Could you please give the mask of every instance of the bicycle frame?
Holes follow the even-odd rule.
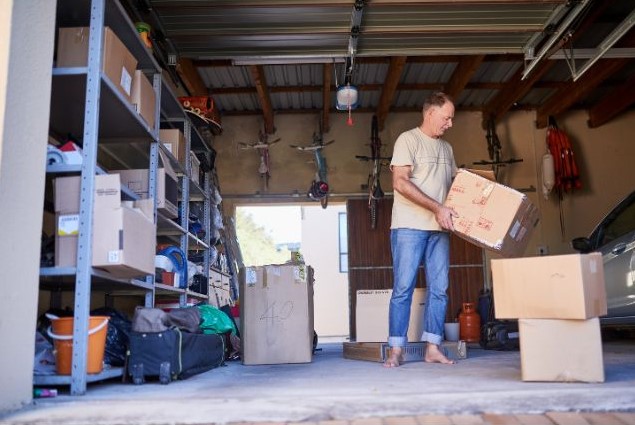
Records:
[[[487,124],[487,130],[486,137],[490,161],[483,160],[472,163],[475,165],[490,165],[494,174],[495,181],[499,181],[500,170],[507,165],[524,161],[521,159],[512,158],[507,160],[502,160],[502,147],[496,131],[495,123],[493,118],[489,118]]]
[[[328,170],[325,158],[322,153],[322,149],[326,146],[332,144],[334,140],[324,143],[322,135],[313,134],[313,141],[311,145],[307,146],[290,145],[290,147],[297,149],[301,151],[310,152],[314,153],[314,161],[316,168],[315,176],[307,195],[310,199],[319,200],[323,208],[326,208],[328,204],[328,193],[329,189],[328,182]]]
[[[381,151],[382,145],[379,137],[377,117],[373,115],[371,126],[371,156],[356,156],[356,158],[365,161],[372,161],[372,170],[368,177],[367,186],[369,193],[369,199],[368,203],[370,216],[371,229],[375,229],[377,224],[377,215],[379,200],[384,197],[384,193],[381,187],[380,177],[382,167],[388,164],[392,157],[381,157]]]
[[[260,162],[258,168],[258,172],[261,178],[263,192],[268,192],[268,182],[271,176],[270,171],[270,165],[269,148],[274,144],[280,141],[280,138],[269,142],[266,134],[261,132],[259,136],[259,141],[250,144],[246,143],[239,143],[238,145],[242,150],[255,149],[258,153],[260,157]]]

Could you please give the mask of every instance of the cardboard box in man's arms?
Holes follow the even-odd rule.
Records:
[[[539,212],[526,195],[482,176],[471,170],[459,169],[448,194],[445,205],[453,208],[460,216],[454,218],[454,224],[455,234],[466,240],[484,248],[500,254],[505,257],[521,256],[524,252],[531,234],[539,219]]]

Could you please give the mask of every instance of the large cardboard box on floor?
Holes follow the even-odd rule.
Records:
[[[301,264],[273,265],[243,268],[240,273],[241,355],[242,363],[246,365],[297,363],[307,363],[312,361],[314,329],[313,316],[313,271],[310,266]]]
[[[95,176],[95,185],[92,248],[92,266],[103,269],[118,277],[126,278],[154,274],[154,256],[156,240],[156,228],[153,220],[152,207],[152,199],[132,202],[122,202],[120,198],[121,194],[121,186],[118,174]],[[55,206],[57,221],[55,241],[55,266],[60,267],[75,267],[77,255],[77,239],[79,223],[80,176],[55,178]]]
[[[522,381],[561,381],[604,382],[604,371],[601,333],[598,317],[586,320],[538,319],[519,319],[521,367]]]
[[[538,210],[524,194],[465,169],[459,169],[444,204],[453,208],[459,215],[454,221],[454,232],[460,237],[472,243],[506,257],[520,256],[524,253],[532,231],[538,222],[539,216]]]
[[[356,302],[356,342],[386,342],[389,334],[388,323],[389,300],[392,294],[392,289],[383,289],[379,290],[358,290]],[[421,341],[422,331],[423,314],[425,306],[425,289],[421,288],[415,288],[411,305],[410,320],[408,332],[408,341],[413,342]]]
[[[499,319],[533,318],[540,319],[585,319],[605,315],[607,311],[607,306],[602,257],[600,253],[591,253],[506,259],[491,259],[495,316]]]
[[[168,218],[178,218],[178,178],[166,155],[159,151],[160,164],[157,170],[157,187],[156,191],[157,205],[157,211],[161,213]],[[126,170],[113,170],[109,173],[115,173],[120,175],[122,185],[126,186],[141,198],[145,199],[149,198],[149,169],[128,169]]]
[[[137,60],[118,37],[109,27],[104,27],[103,66],[103,72],[126,99],[131,102],[133,76],[137,66]],[[86,67],[88,62],[89,27],[70,27],[59,29],[58,36],[56,67]]]

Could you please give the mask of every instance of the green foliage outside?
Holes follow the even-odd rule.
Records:
[[[264,227],[260,226],[254,222],[252,216],[241,209],[237,209],[236,222],[236,231],[243,260],[245,266],[258,266],[272,264],[283,264],[290,260],[291,256],[290,252],[287,248],[277,250],[273,240]]]

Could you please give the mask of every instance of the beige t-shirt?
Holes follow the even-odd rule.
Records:
[[[391,162],[391,167],[396,166],[411,166],[410,181],[416,185],[422,192],[439,203],[443,203],[451,186],[452,178],[456,175],[457,169],[451,145],[442,139],[435,139],[425,135],[418,127],[402,133],[396,140]],[[442,230],[431,211],[414,203],[402,195],[398,191],[394,191],[394,197],[392,213],[391,228],[407,228],[423,230]]]

